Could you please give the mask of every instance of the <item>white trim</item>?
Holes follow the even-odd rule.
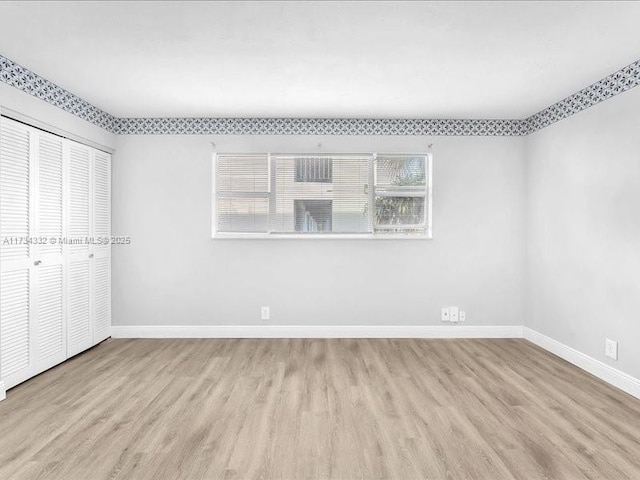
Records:
[[[113,148],[106,146],[70,132],[16,111],[3,106],[1,109],[1,115],[5,117],[57,136],[75,141],[84,145],[86,145],[109,154],[113,154],[115,151]]]
[[[600,361],[564,344],[527,327],[523,327],[523,334],[525,339],[550,352],[606,382],[635,397],[640,399],[640,380]]]
[[[0,401],[2,401],[6,399],[6,390],[5,385],[3,381],[0,381]]]
[[[212,208],[211,219],[211,235],[214,240],[217,236],[217,177],[216,173],[217,159],[218,154],[216,150],[215,144],[213,144],[212,158],[211,167],[212,167],[211,176],[212,183],[211,184],[211,192],[212,196],[211,203]]]
[[[312,240],[432,240],[432,237],[426,234],[410,234],[396,233],[392,234],[380,233],[375,234],[371,233],[353,234],[339,233],[315,234],[293,233],[254,233],[250,232],[246,233],[236,232],[215,232],[212,240],[227,240],[232,239],[236,240],[240,239],[244,240],[271,239],[303,240],[307,241]]]
[[[409,325],[397,326],[361,325],[357,326],[331,325],[201,325],[181,326],[171,325],[163,326],[159,325],[113,326],[111,330],[112,338],[522,338],[523,332],[523,327],[518,325],[498,326],[413,326]]]

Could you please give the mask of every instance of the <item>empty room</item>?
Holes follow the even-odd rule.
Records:
[[[521,480],[640,480],[640,87],[640,1],[0,1],[0,480],[346,480],[350,479]]]

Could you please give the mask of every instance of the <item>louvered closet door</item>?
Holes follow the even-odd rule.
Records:
[[[32,200],[33,181],[32,166],[31,129],[17,122],[2,118],[0,124],[0,373],[7,389],[29,378],[33,369],[31,347],[33,306],[32,291],[34,265],[32,247],[26,240],[33,235]]]
[[[92,212],[92,224],[93,236],[96,241],[93,245],[93,255],[91,269],[91,278],[94,337],[94,344],[101,342],[110,336],[111,320],[111,246],[110,242],[111,230],[110,198],[111,160],[110,155],[94,149],[93,153]]]
[[[35,374],[45,370],[67,359],[66,342],[66,330],[64,293],[65,267],[64,247],[60,240],[64,237],[64,169],[63,152],[66,142],[61,138],[35,129],[35,177],[37,185],[35,199],[35,232],[39,242],[33,245],[37,265],[34,271],[36,288],[33,292],[35,303],[34,334]]]
[[[90,252],[88,240],[90,236],[90,193],[91,171],[91,148],[69,140],[68,145],[68,223],[67,236],[69,240],[67,262],[67,353],[70,357],[92,346],[93,342],[93,335],[90,299]]]

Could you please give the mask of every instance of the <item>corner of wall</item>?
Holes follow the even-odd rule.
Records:
[[[524,327],[523,332],[523,337],[530,342],[559,357],[615,387],[635,397],[640,399],[640,380],[630,375],[600,361],[582,352],[528,327]]]
[[[527,244],[529,235],[529,226],[527,221],[528,205],[528,168],[527,141],[528,135],[523,135],[521,143],[521,156],[523,165],[522,170],[522,185],[523,197],[521,218],[523,219],[522,258],[522,275],[521,284],[522,286],[521,301],[522,314],[521,319],[523,327],[527,325],[527,318],[529,313],[528,302],[528,269],[529,265]]]
[[[0,380],[0,401],[6,399],[6,390],[4,382]]]
[[[526,214],[525,315],[523,319],[525,327],[545,336],[543,348],[555,348],[587,370],[609,372],[600,376],[610,383],[619,381],[620,375],[609,370],[615,369],[640,380],[640,359],[633,341],[640,331],[635,319],[640,303],[632,290],[640,278],[638,274],[637,241],[640,237],[634,222],[637,217],[640,179],[636,173],[639,141],[636,133],[640,124],[640,89],[635,87],[528,135],[525,141]],[[605,338],[619,341],[622,354],[616,359],[605,358]],[[605,192],[594,200],[593,191]],[[567,347],[562,348],[548,339],[561,343]],[[635,392],[640,392],[638,384],[634,383]]]

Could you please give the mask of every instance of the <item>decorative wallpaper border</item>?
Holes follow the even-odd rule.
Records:
[[[252,135],[416,135],[481,136],[515,136],[524,135],[522,122],[518,120],[441,120],[419,119],[385,119],[283,118],[120,118],[117,123],[115,133],[122,134],[187,134]]]
[[[0,55],[0,81],[32,95],[67,112],[77,116],[91,123],[114,133],[117,119],[113,116],[42,77],[22,66]]]
[[[640,59],[574,94],[523,120],[523,134],[527,135],[568,117],[639,85],[640,85]]]
[[[347,119],[331,118],[117,118],[0,54],[0,81],[19,89],[113,133],[127,135],[162,134],[187,135],[409,135],[440,136],[520,136],[527,135],[628,90],[640,84],[640,60],[631,64],[549,107],[525,119],[502,120],[498,119],[365,119],[351,118]]]

